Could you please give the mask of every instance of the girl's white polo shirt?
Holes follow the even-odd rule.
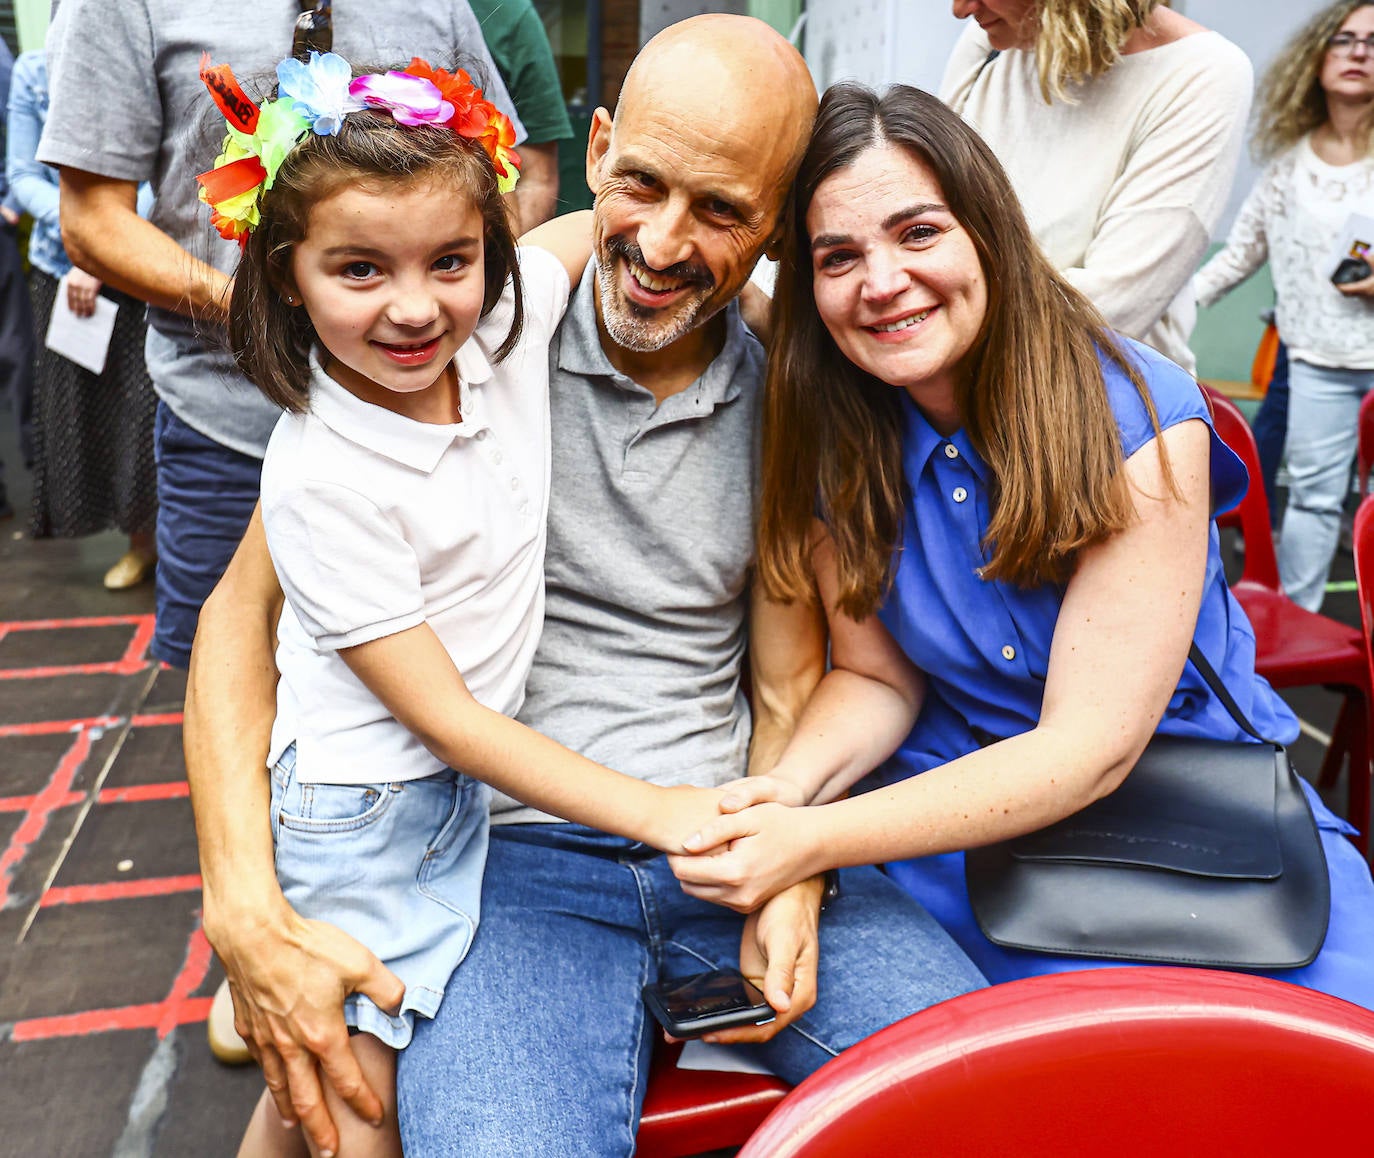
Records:
[[[431,775],[444,766],[393,717],[341,660],[338,650],[430,622],[478,702],[510,716],[519,709],[543,621],[546,524],[550,467],[549,344],[568,303],[569,283],[562,265],[543,250],[520,250],[526,321],[520,342],[503,362],[489,361],[510,327],[512,288],[457,353],[462,421],[452,425],[423,424],[358,399],[323,373],[315,355],[309,412],[281,417],[269,443],[262,472],[262,509],[269,550],[287,600],[278,630],[278,694],[269,765],[294,741],[297,746],[297,776],[304,781],[343,783],[393,782]]]

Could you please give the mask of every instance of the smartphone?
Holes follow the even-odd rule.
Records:
[[[643,997],[649,1009],[668,1033],[675,1037],[689,1038],[724,1029],[764,1024],[774,1019],[775,1013],[759,989],[734,968],[714,970],[691,976],[667,979],[643,987]]]

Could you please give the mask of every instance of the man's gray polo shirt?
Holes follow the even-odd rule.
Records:
[[[594,312],[595,270],[588,266],[551,348],[552,471],[546,575],[546,619],[519,720],[590,758],[653,783],[715,785],[744,774],[751,721],[739,687],[747,610],[746,587],[753,560],[759,424],[765,357],[733,304],[727,309],[725,346],[697,381],[657,406],[653,395],[614,369],[602,349]],[[497,823],[552,819],[498,796],[492,808]]]

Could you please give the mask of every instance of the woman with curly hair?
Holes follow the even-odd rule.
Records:
[[[1039,244],[1066,279],[1089,298],[1116,330],[1144,341],[1189,370],[1196,368],[1187,340],[1196,314],[1188,284],[1224,211],[1242,144],[1254,76],[1241,49],[1156,0],[953,0],[954,16],[974,19],[953,51],[939,95],[985,138],[1009,175]]]
[[[1279,549],[1280,574],[1285,590],[1301,607],[1318,610],[1339,536],[1341,514],[1357,439],[1359,401],[1374,385],[1374,278],[1352,261],[1353,280],[1333,284],[1332,256],[1353,213],[1374,219],[1374,5],[1366,0],[1339,0],[1316,15],[1288,44],[1263,79],[1254,148],[1269,164],[1246,199],[1224,248],[1197,274],[1194,284],[1200,305],[1210,305],[1269,261],[1277,298],[1277,326],[1288,348],[1290,393],[1287,457],[1290,485]]]

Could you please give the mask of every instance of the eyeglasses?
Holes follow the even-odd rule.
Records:
[[[308,0],[299,0],[301,12],[295,23],[293,36],[292,55],[300,61],[307,61],[310,52],[329,53],[332,49],[333,34],[332,15],[332,0],[318,0],[317,4]]]
[[[1338,55],[1345,56],[1353,56],[1357,46],[1363,46],[1367,54],[1374,55],[1374,33],[1361,37],[1351,32],[1339,32],[1332,36],[1327,43],[1328,50]]]

